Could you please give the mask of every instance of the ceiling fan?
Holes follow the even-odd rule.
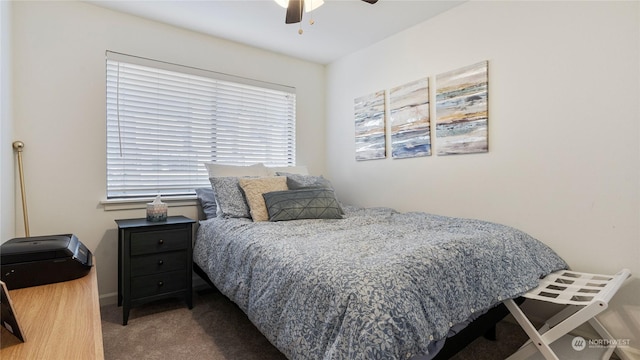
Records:
[[[286,14],[285,23],[287,24],[298,23],[301,21],[303,13],[305,9],[305,5],[304,0],[288,0],[287,10]],[[306,0],[312,3],[311,4],[312,8],[306,10],[309,11],[322,5],[323,1],[321,0]],[[361,0],[370,4],[374,4],[379,0]],[[319,3],[315,7],[313,2]]]

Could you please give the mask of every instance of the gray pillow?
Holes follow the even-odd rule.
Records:
[[[314,188],[333,189],[333,188],[329,180],[326,179],[322,176],[304,175],[282,172],[277,172],[277,175],[283,176],[287,176],[287,185],[290,190],[294,190],[308,188]]]
[[[304,189],[296,190],[276,191],[263,194],[270,221],[280,221],[304,219],[342,219],[342,210],[336,198],[333,190],[315,188],[317,189]]]
[[[245,200],[237,177],[213,177],[208,179],[210,180],[217,204],[220,210],[218,215],[236,218],[250,218],[249,208]]]
[[[215,218],[217,215],[217,206],[215,196],[212,188],[210,187],[208,188],[199,188],[195,189],[196,194],[197,198],[201,205],[201,207],[207,219]]]

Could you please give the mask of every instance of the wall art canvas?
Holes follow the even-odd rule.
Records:
[[[484,61],[479,63],[441,74],[436,77],[436,139],[437,155],[480,153],[488,151],[488,62]]]
[[[389,91],[391,136],[391,150],[393,158],[407,158],[431,155],[430,121],[429,108],[429,82],[427,77],[404,85],[393,88]]]
[[[385,110],[385,92],[384,90],[368,95],[354,99],[355,117],[355,139],[356,161],[366,160],[386,158]]]

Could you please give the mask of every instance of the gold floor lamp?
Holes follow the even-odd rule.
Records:
[[[22,158],[22,152],[25,144],[21,141],[14,141],[12,145],[15,152],[16,152],[17,156],[18,163],[20,184],[21,190],[22,203],[23,215],[25,230],[25,236],[28,237],[30,236],[29,231],[28,215],[26,197],[26,192],[25,188],[23,167]]]

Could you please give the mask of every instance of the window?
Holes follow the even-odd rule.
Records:
[[[248,165],[261,162],[268,166],[295,166],[295,112],[296,96],[293,88],[177,65],[110,52],[107,52],[106,71],[107,143],[107,199],[161,195],[166,196],[192,194],[195,188],[210,186],[204,162],[212,162],[233,165]]]

